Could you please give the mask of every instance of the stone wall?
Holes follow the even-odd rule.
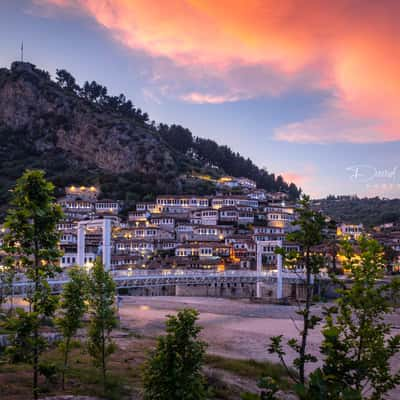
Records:
[[[241,298],[245,298],[254,297],[256,293],[256,284],[232,283],[216,283],[212,284],[181,285],[176,285],[176,296],[191,296],[214,297]]]

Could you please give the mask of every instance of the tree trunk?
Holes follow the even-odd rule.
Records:
[[[306,383],[305,382],[305,358],[307,342],[309,326],[309,319],[311,303],[312,293],[311,277],[310,258],[310,251],[307,247],[306,256],[306,301],[303,316],[303,328],[301,340],[301,344],[299,354],[300,361],[299,370],[299,379],[302,384]]]
[[[12,291],[10,299],[10,307],[11,313],[13,313],[14,305],[14,280],[12,280]]]
[[[33,365],[33,392],[33,396],[35,400],[39,399],[38,398],[38,364],[39,360],[38,347],[38,337],[39,337],[38,333],[38,329],[39,328],[35,327],[34,334],[34,344]]]
[[[39,370],[38,372],[39,362],[39,330],[38,319],[34,326],[34,333],[33,331],[34,336],[33,351],[33,396],[35,400],[37,400],[39,395],[38,380]],[[35,242],[35,247],[34,264],[35,272],[34,276],[35,282],[34,281],[35,289],[35,295],[39,289],[39,270],[38,272],[39,264],[39,256],[38,258],[39,248],[37,242]],[[36,302],[33,302],[33,312],[36,313],[37,311],[37,307]]]
[[[104,394],[106,391],[106,365],[105,346],[105,342],[104,327],[102,330],[102,366],[103,380],[103,384]]]
[[[70,338],[68,337],[65,344],[64,355],[64,363],[62,373],[62,389],[64,392],[65,388],[65,372],[67,368],[68,364],[68,358],[70,343]]]
[[[336,262],[337,252],[337,247],[336,243],[334,243],[333,260],[332,259],[333,267],[333,271],[334,275],[337,275],[337,266]]]

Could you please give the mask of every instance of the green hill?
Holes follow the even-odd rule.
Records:
[[[299,195],[299,189],[293,184],[286,183],[282,178],[257,167],[251,160],[243,157],[226,146],[221,146],[211,140],[193,137],[189,130],[178,125],[155,124],[144,111],[134,106],[124,95],[110,96],[106,88],[95,82],[86,82],[82,88],[77,85],[74,77],[64,70],[58,70],[54,81],[46,71],[40,70],[30,63],[14,62],[10,69],[0,68],[0,202],[2,209],[8,199],[9,189],[26,168],[43,168],[61,191],[63,187],[72,183],[79,185],[99,185],[105,197],[122,199],[128,202],[154,196],[160,193],[210,193],[213,189],[213,184],[186,179],[194,172],[210,174],[217,177],[225,174],[247,177],[256,181],[258,186],[269,191],[287,191],[293,199]]]
[[[396,223],[400,223],[400,199],[382,199],[377,197],[373,198],[359,198],[352,196],[329,196],[328,198],[314,201],[314,206],[318,209],[338,222],[351,223],[362,223],[368,227],[392,222]]]

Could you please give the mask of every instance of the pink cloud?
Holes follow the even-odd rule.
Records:
[[[127,0],[34,0],[39,4],[53,5],[61,9],[70,8],[92,17],[116,39],[129,48],[143,51],[153,57],[162,57],[169,60],[195,82],[206,83],[202,90],[190,90],[186,92],[178,84],[171,86],[172,94],[186,101],[215,103],[264,96],[278,95],[291,89],[301,87],[306,90],[325,89],[335,94],[335,100],[329,104],[324,115],[281,128],[276,132],[276,139],[294,142],[378,142],[400,140],[400,80],[398,73],[400,67],[399,24],[400,2],[393,0],[362,2],[355,0],[338,0],[330,2],[319,0],[281,0],[252,0],[244,1],[222,0],[171,0],[167,1]],[[166,72],[161,67],[156,73],[167,80]]]
[[[281,172],[280,174],[284,179],[286,181],[295,183],[297,186],[302,188],[303,192],[309,195],[314,198],[320,197],[322,188],[320,184],[317,168],[313,163],[308,163],[301,166],[295,171],[290,170]],[[320,191],[316,190],[318,187]]]
[[[379,142],[386,139],[382,135],[382,130],[379,121],[370,120],[367,115],[364,119],[360,117],[356,117],[347,111],[341,110],[332,105],[330,105],[327,111],[316,117],[310,118],[303,121],[288,124],[275,129],[274,136],[276,140],[285,141],[295,143],[310,143],[327,144],[337,142],[360,143],[370,143]]]
[[[316,174],[316,169],[314,165],[312,164],[307,164],[294,171],[284,171],[279,174],[286,180],[286,181],[295,183],[298,186],[302,186],[305,184],[309,183],[315,178]]]
[[[240,100],[240,96],[228,95],[220,95],[204,94],[196,92],[192,92],[181,96],[181,98],[185,101],[193,103],[201,104],[206,103],[215,104],[219,104],[229,102],[234,102]]]

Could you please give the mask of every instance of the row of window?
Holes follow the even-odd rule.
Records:
[[[217,235],[218,233],[216,229],[200,228],[198,229],[197,229],[196,233],[199,234],[204,234]]]
[[[208,199],[200,199],[202,200],[196,199],[157,199],[157,204],[168,205],[195,205],[208,206],[209,202]]]
[[[213,211],[203,211],[201,214],[202,217],[210,216],[215,217],[218,215],[217,212]]]
[[[174,219],[153,219],[152,218],[151,223],[153,223],[157,225],[164,224],[173,225],[174,223]]]
[[[63,256],[62,259],[62,264],[68,264],[66,265],[75,264],[76,262],[76,257],[72,256]],[[91,262],[95,261],[94,260],[94,257],[88,256],[90,257],[84,257],[84,263]]]

